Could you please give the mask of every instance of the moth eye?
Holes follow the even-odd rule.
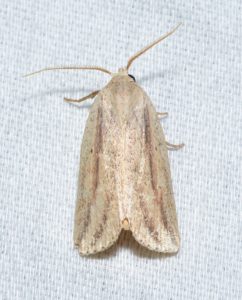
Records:
[[[130,77],[135,81],[136,81],[134,76],[130,74],[127,75]]]

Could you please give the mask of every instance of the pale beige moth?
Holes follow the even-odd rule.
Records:
[[[119,69],[117,73],[113,73],[101,67],[92,66],[72,67],[73,66],[46,68],[28,75],[32,75],[44,71],[60,69],[88,69],[97,70],[109,74],[112,78],[104,88],[77,100],[65,98],[66,101],[79,102],[96,97],[91,107],[84,134],[81,149],[77,199],[76,205],[74,227],[74,244],[82,255],[93,254],[104,250],[112,246],[119,237],[121,230],[130,230],[135,240],[148,249],[165,253],[174,253],[178,251],[180,240],[167,151],[168,148],[178,149],[184,145],[174,145],[166,142],[160,122],[159,116],[146,92],[137,84],[133,76],[128,73],[128,69],[136,58],[173,33],[180,24],[177,27],[138,52],[129,59],[126,67]]]

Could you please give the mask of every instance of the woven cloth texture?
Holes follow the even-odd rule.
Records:
[[[241,100],[240,96],[241,74],[241,0],[153,1],[124,1],[24,0],[0,1],[0,189],[0,299],[8,300],[29,299],[213,299],[241,299],[241,261],[240,190]],[[129,233],[122,234],[117,244],[105,253],[92,258],[80,257],[73,245],[72,236],[81,140],[92,100],[89,100],[78,107],[64,102],[63,97],[79,98],[94,90],[102,88],[110,79],[109,75],[94,71],[55,71],[24,79],[22,75],[48,66],[71,65],[99,65],[114,71],[126,64],[129,57],[146,45],[176,26],[181,20],[184,24],[170,37],[135,61],[129,71],[149,95],[158,111],[169,112],[169,116],[161,121],[167,140],[172,143],[186,143],[183,150],[169,152],[170,163],[181,236],[181,249],[177,255],[165,256],[150,252],[137,244]]]

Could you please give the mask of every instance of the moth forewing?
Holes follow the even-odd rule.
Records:
[[[141,109],[136,111],[136,119],[142,120],[142,127],[137,126],[137,130],[140,134],[139,142],[142,150],[137,156],[137,160],[144,161],[140,168],[139,177],[135,189],[133,200],[131,229],[136,240],[148,248],[159,252],[170,253],[178,252],[179,246],[179,235],[175,205],[172,188],[169,163],[165,138],[156,112],[148,96],[143,91],[143,96],[140,100]],[[135,146],[135,142],[130,144],[130,147]]]
[[[107,107],[104,103],[102,94],[100,92],[91,108],[84,133],[81,149],[79,178],[78,183],[78,193],[75,213],[74,236],[74,242],[76,246],[81,254],[90,254],[105,250],[113,244],[118,237],[121,230],[119,219],[119,212],[118,203],[115,190],[115,177],[113,164],[115,163],[115,150],[110,158],[110,154],[114,149],[110,141],[115,138],[116,133],[115,130],[107,131],[110,125],[110,115]]]

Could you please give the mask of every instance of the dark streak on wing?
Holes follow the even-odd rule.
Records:
[[[156,199],[157,199],[157,173],[155,169],[154,168],[152,156],[152,138],[151,133],[150,122],[149,113],[147,107],[145,107],[144,112],[144,122],[145,126],[144,130],[145,136],[145,148],[147,152],[149,160],[150,172],[152,188]],[[160,242],[157,231],[155,231],[154,221],[148,216],[148,210],[145,204],[144,200],[140,202],[141,208],[143,212],[144,218],[145,223],[149,230],[152,236],[156,241],[156,242]]]
[[[140,197],[140,206],[143,213],[144,219],[144,221],[151,235],[154,239],[156,242],[160,243],[160,240],[158,238],[158,233],[159,232],[155,231],[155,227],[153,219],[150,219],[148,215],[148,211],[147,206],[143,198],[144,197]]]
[[[157,193],[157,179],[156,181],[157,174],[155,169],[154,169],[152,157],[152,140],[151,133],[150,122],[149,113],[147,107],[145,107],[144,112],[144,119],[145,129],[144,127],[145,133],[145,142],[146,150],[148,154],[149,159],[150,171],[152,188],[155,194]],[[156,178],[155,176],[156,174]]]
[[[92,246],[94,246],[100,237],[101,237],[104,230],[105,226],[107,222],[107,213],[110,206],[110,199],[107,193],[106,194],[106,200],[107,200],[106,202],[107,204],[103,212],[103,214],[100,225],[99,224],[99,228],[98,228],[93,236],[94,239],[92,243]]]
[[[160,198],[161,214],[161,220],[163,223],[165,228],[167,229],[168,227],[167,215],[166,214],[163,203],[162,191],[160,191],[158,197]]]
[[[96,130],[96,135],[94,147],[94,153],[95,159],[93,168],[92,172],[93,178],[93,185],[92,189],[93,193],[93,197],[92,201],[95,201],[96,197],[96,192],[99,181],[99,156],[102,149],[102,111],[100,107],[98,109],[97,119]]]
[[[166,229],[168,229],[168,222],[166,213],[164,207],[164,200],[162,196],[162,192],[160,188],[159,191],[157,185],[158,185],[157,178],[158,174],[157,173],[157,162],[154,161],[154,155],[152,155],[152,152],[158,150],[155,150],[155,145],[153,144],[152,133],[151,129],[150,124],[149,112],[147,107],[145,107],[144,112],[145,132],[145,147],[148,154],[148,155],[150,170],[151,181],[152,187],[155,197],[154,201],[160,206],[161,217],[161,221]]]
[[[99,155],[100,151],[102,148],[102,111],[100,107],[99,106],[97,115],[96,132],[95,130],[96,135],[94,139],[95,143],[94,144],[93,150],[94,160],[94,164],[91,169],[90,172],[92,172],[93,180],[93,185],[91,188],[92,194],[92,198],[87,200],[89,202],[88,204],[88,208],[86,217],[83,225],[83,229],[80,233],[79,240],[81,241],[83,237],[87,230],[88,225],[90,221],[91,205],[92,202],[96,200],[96,192],[99,181]],[[80,203],[84,200],[80,198],[79,203]]]

